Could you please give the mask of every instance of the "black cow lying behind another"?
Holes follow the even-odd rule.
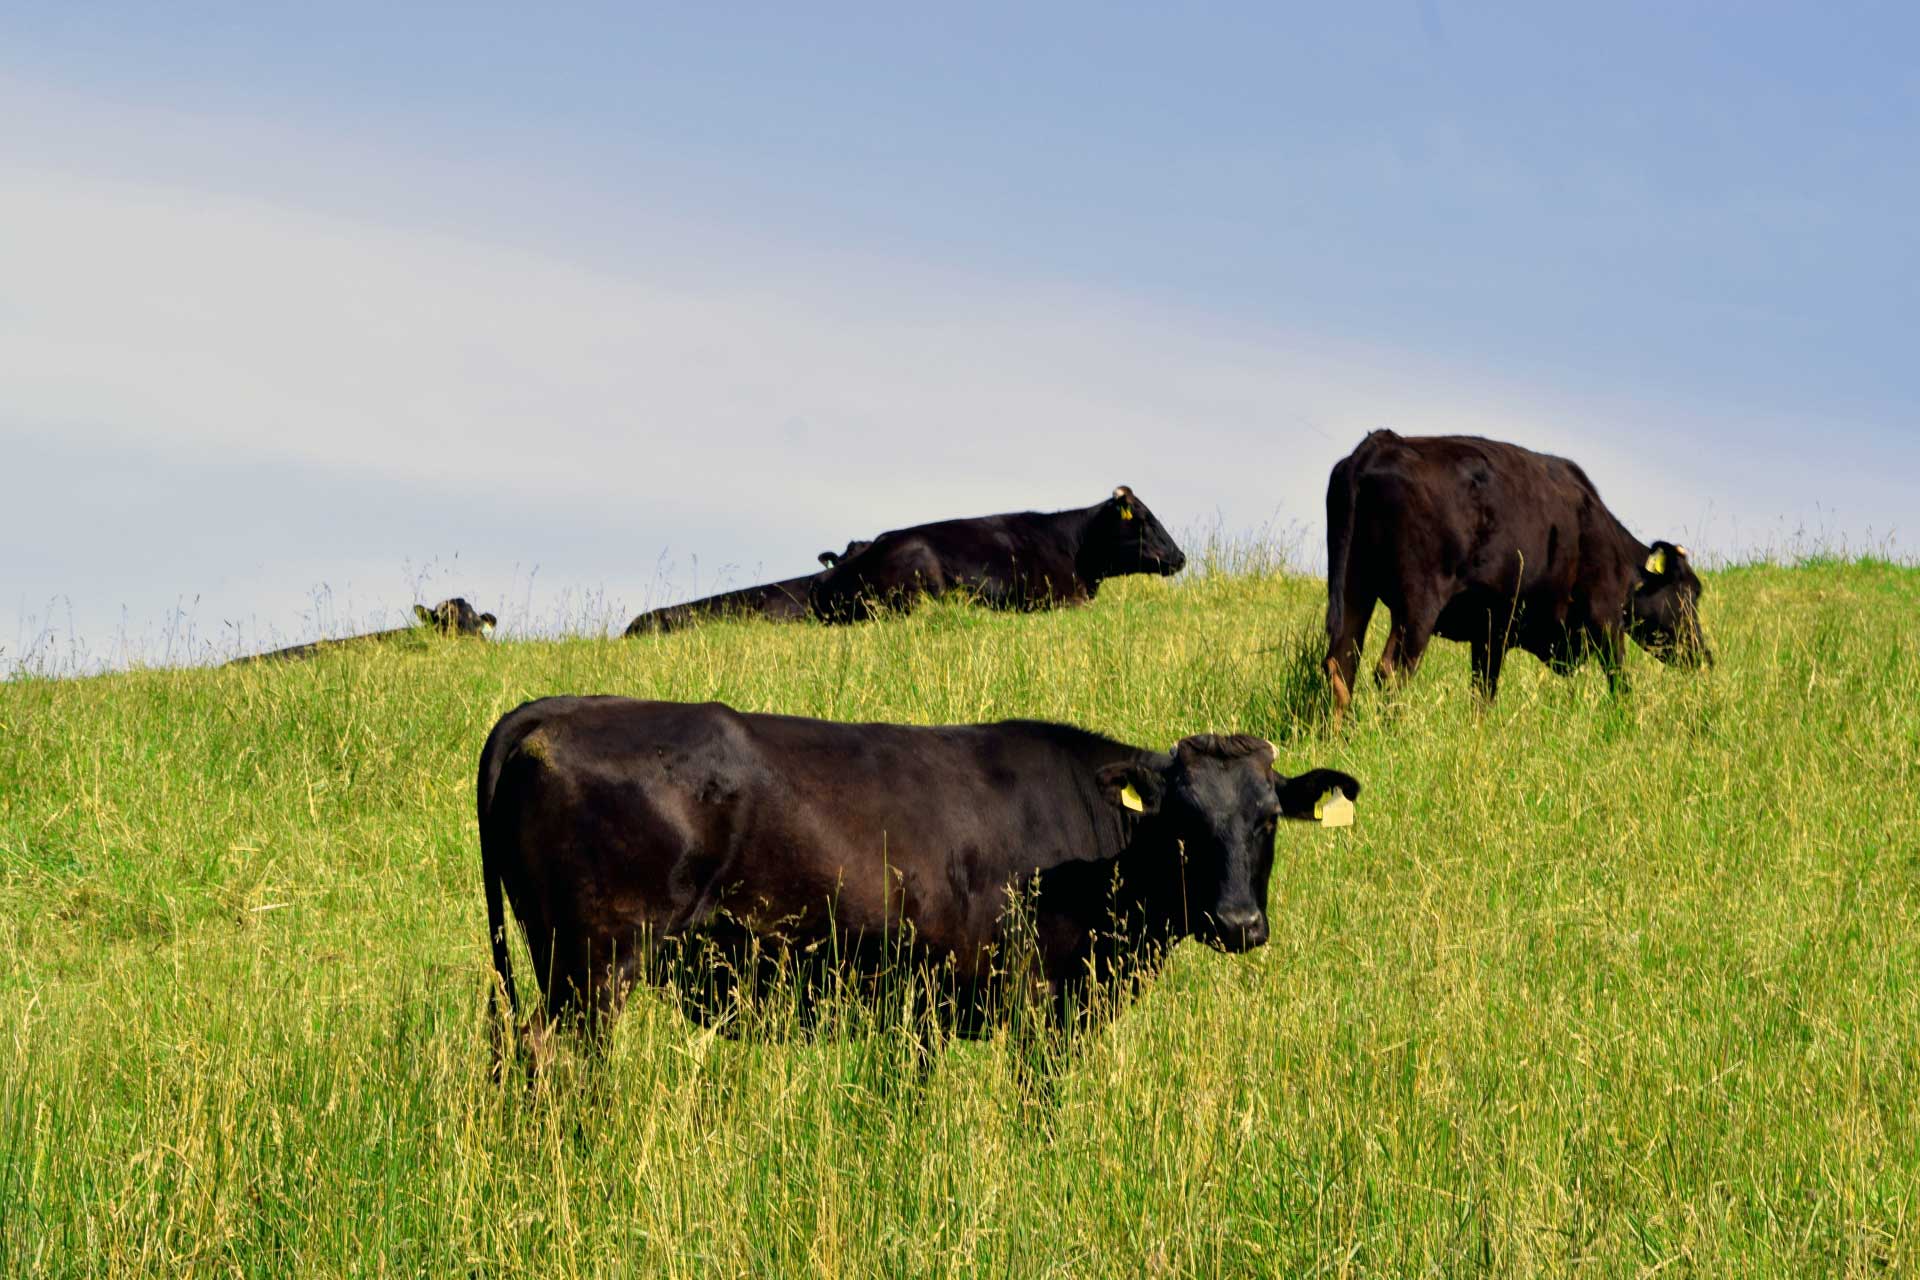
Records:
[[[315,641],[233,660],[228,666],[263,661],[296,660],[310,658],[323,651],[345,646],[385,640],[427,628],[447,636],[489,636],[498,624],[492,613],[477,613],[464,598],[455,597],[441,602],[431,609],[416,603],[414,610],[419,626],[397,628],[355,636]]]
[[[697,944],[727,972],[757,983],[790,959],[812,957],[859,976],[904,959],[933,966],[947,991],[934,1015],[961,1034],[979,1034],[998,998],[1037,979],[1057,1021],[1067,1021],[1089,981],[1144,974],[1176,940],[1194,935],[1230,952],[1260,946],[1269,935],[1265,909],[1278,819],[1314,819],[1323,800],[1349,815],[1360,785],[1347,774],[1317,768],[1294,778],[1276,774],[1274,745],[1256,737],[1197,735],[1163,753],[1131,746],[1074,727],[1031,721],[940,727],[842,723],[737,712],[723,705],[641,701],[612,697],[554,697],[524,704],[496,723],[479,758],[477,812],[494,964],[511,1010],[519,1012],[506,941],[505,902],[519,919],[545,999],[535,1031],[572,1015],[602,1029],[636,978],[662,979],[649,957],[665,941]],[[724,982],[679,986],[689,1016],[726,1025],[734,991]],[[1025,951],[1009,947],[1009,904],[1019,898],[1029,909]]]
[[[797,621],[809,616],[808,588],[820,572],[765,584],[743,588],[643,613],[635,617],[623,633],[628,638],[649,634],[663,634],[715,619],[734,617],[760,617],[773,621]],[[869,541],[854,540],[840,553],[822,551],[817,558],[828,569],[870,547]]]
[[[1176,574],[1185,564],[1185,555],[1150,510],[1124,485],[1105,501],[1089,508],[1049,513],[1028,512],[949,520],[882,533],[864,552],[814,577],[809,594],[815,616],[834,623],[867,618],[874,604],[904,610],[920,595],[939,596],[956,589],[968,589],[983,603],[997,608],[1031,610],[1090,601],[1105,578],[1136,573]]]
[[[1711,660],[1696,611],[1701,588],[1684,548],[1669,542],[1641,543],[1609,511],[1581,467],[1566,459],[1476,437],[1402,437],[1385,430],[1372,432],[1332,472],[1327,493],[1329,576],[1327,669],[1338,710],[1346,708],[1375,601],[1385,602],[1392,616],[1391,630],[1375,674],[1379,682],[1412,676],[1432,636],[1469,642],[1476,688],[1492,699],[1507,649],[1521,647],[1564,674],[1591,652],[1604,664],[1611,686],[1616,682],[1629,636],[1663,661],[1695,666]]]

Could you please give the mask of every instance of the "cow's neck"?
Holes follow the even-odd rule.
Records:
[[[1055,521],[1064,541],[1071,547],[1075,576],[1089,597],[1096,595],[1101,581],[1108,575],[1108,566],[1098,561],[1094,550],[1088,544],[1088,534],[1104,503],[1093,507],[1055,513],[1049,518]]]
[[[1180,841],[1169,831],[1160,830],[1156,823],[1154,829],[1144,832],[1118,859],[1117,867],[1120,886],[1115,905],[1147,939],[1162,943],[1190,931],[1186,921],[1184,857]]]
[[[1037,906],[1040,914],[1067,921],[1077,935],[1110,937],[1118,931],[1135,941],[1164,941],[1179,931],[1183,883],[1178,842],[1151,819],[1129,822],[1124,845],[1115,854],[1095,860],[1065,863],[1040,871]]]
[[[1626,526],[1603,505],[1601,509],[1611,526],[1611,537],[1620,555],[1627,558],[1628,562],[1636,566],[1642,563],[1650,553],[1651,547],[1637,538]]]

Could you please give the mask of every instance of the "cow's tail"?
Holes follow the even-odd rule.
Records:
[[[519,1006],[512,974],[505,915],[505,899],[500,846],[506,833],[499,831],[492,811],[496,791],[504,766],[527,731],[526,716],[517,711],[503,718],[492,730],[481,753],[476,789],[476,803],[489,936],[493,965],[498,981],[490,1002],[499,1027],[499,1000],[504,994],[508,1025],[518,1024]]]
[[[1327,526],[1328,570],[1328,601],[1326,627],[1330,644],[1335,643],[1345,632],[1345,614],[1348,591],[1347,575],[1353,540],[1356,479],[1359,470],[1356,451],[1336,464],[1331,473],[1325,502]]]

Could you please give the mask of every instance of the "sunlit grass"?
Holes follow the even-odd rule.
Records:
[[[1611,700],[1597,671],[1563,681],[1516,656],[1492,709],[1470,699],[1464,651],[1443,645],[1391,703],[1365,685],[1345,733],[1322,729],[1315,672],[1324,587],[1309,578],[1240,574],[1110,584],[1091,608],[1016,618],[954,605],[845,630],[730,622],[666,638],[373,648],[299,664],[0,684],[0,1274],[357,1273],[528,1275],[1557,1273],[1884,1274],[1913,1268],[1920,1150],[1920,872],[1919,572],[1866,562],[1726,569],[1709,577],[1705,613],[1720,665],[1698,678],[1635,657],[1632,696]],[[539,1090],[494,1081],[484,1012],[490,977],[472,812],[474,759],[492,720],[524,699],[561,691],[724,701],[742,709],[930,723],[1041,715],[1161,747],[1190,731],[1241,729],[1280,741],[1290,765],[1342,767],[1366,784],[1356,828],[1282,830],[1266,949],[1231,958],[1189,944],[1127,1014],[1074,1047],[1043,1118],[1018,1088],[1008,1037],[945,1048],[922,1084],[892,1032],[848,1019],[824,1035],[717,1039],[650,995],[634,1000],[597,1068],[567,1050]]]

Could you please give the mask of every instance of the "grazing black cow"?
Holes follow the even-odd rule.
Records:
[[[343,646],[387,640],[425,628],[447,636],[490,636],[498,623],[493,613],[477,613],[465,599],[456,597],[442,601],[431,609],[416,603],[414,610],[419,626],[398,628],[355,636],[315,641],[233,660],[228,666],[264,661],[298,660],[312,657],[323,651]]]
[[[494,966],[511,1007],[518,1012],[507,948],[505,901],[520,920],[545,997],[540,1025],[573,1013],[598,1028],[616,1011],[630,982],[649,974],[650,945],[671,939],[704,947],[735,974],[753,974],[767,958],[824,957],[866,976],[902,957],[935,965],[952,984],[941,1016],[962,1033],[977,1033],[1008,969],[1010,898],[1030,905],[1036,977],[1065,1020],[1088,978],[1135,972],[1183,936],[1199,936],[1230,952],[1258,946],[1268,938],[1265,908],[1277,818],[1316,818],[1323,800],[1348,817],[1360,785],[1347,774],[1318,768],[1292,778],[1274,773],[1275,747],[1258,737],[1195,735],[1157,753],[1068,726],[1032,721],[941,727],[838,723],[735,711],[723,705],[562,696],[523,704],[496,723],[479,758],[478,819]],[[701,1022],[725,1020],[733,997],[723,984],[681,984],[686,1011]]]
[[[773,621],[797,621],[809,616],[808,588],[820,572],[765,584],[743,588],[643,613],[635,617],[623,633],[628,638],[651,634],[663,634],[720,618],[758,617]],[[853,540],[843,552],[822,551],[817,558],[822,565],[829,569],[872,545],[869,541]]]
[[[869,616],[873,604],[908,609],[916,597],[965,589],[993,608],[1031,610],[1090,601],[1105,578],[1134,573],[1174,574],[1184,567],[1186,557],[1165,528],[1128,487],[1121,486],[1106,500],[1092,507],[1051,513],[1028,512],[949,520],[880,534],[864,552],[815,577],[809,592],[814,614],[826,621],[853,621]]]
[[[1432,636],[1469,642],[1476,688],[1492,699],[1507,649],[1523,648],[1563,674],[1591,652],[1604,664],[1611,685],[1616,682],[1629,636],[1662,660],[1694,666],[1711,661],[1696,611],[1701,588],[1685,548],[1669,542],[1641,543],[1609,511],[1581,467],[1566,459],[1478,437],[1402,437],[1385,429],[1371,433],[1333,469],[1327,493],[1329,587],[1326,666],[1338,711],[1351,701],[1355,671],[1375,602],[1385,601],[1393,620],[1375,676],[1381,682],[1412,676]]]

